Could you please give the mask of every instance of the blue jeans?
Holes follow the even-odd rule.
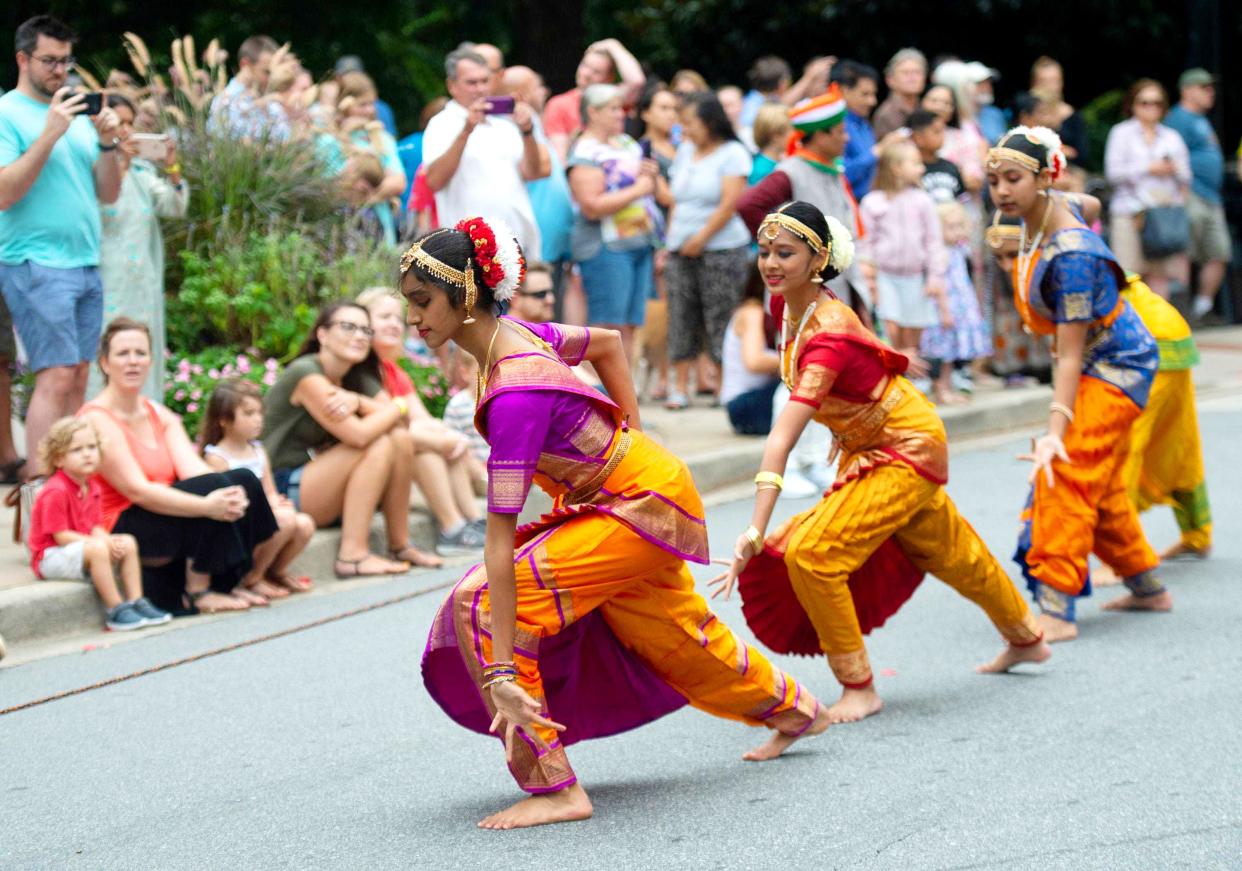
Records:
[[[300,493],[301,480],[305,465],[291,468],[275,469],[273,477],[276,488],[280,494],[286,496],[293,504],[296,510],[301,510]]]
[[[725,405],[731,425],[736,433],[747,435],[767,435],[771,430],[773,411],[773,398],[776,387],[780,382],[774,378],[768,385],[737,395]]]
[[[28,261],[17,265],[0,265],[0,287],[32,369],[37,372],[54,367],[72,366],[95,359],[103,323],[103,290],[97,267],[62,269],[43,267]]]
[[[579,263],[584,289],[588,302],[588,323],[603,325],[626,325],[641,326],[645,319],[646,303],[654,286],[653,249],[649,246],[634,250],[613,251],[604,246],[596,256]]]

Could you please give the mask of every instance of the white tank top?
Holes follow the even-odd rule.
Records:
[[[222,457],[229,465],[229,469],[248,469],[262,482],[266,466],[265,455],[259,441],[251,441],[250,445],[253,451],[252,455],[248,458],[238,458],[226,453],[216,445],[207,445],[204,449],[204,454]]]
[[[722,348],[722,375],[720,397],[720,403],[726,404],[742,394],[767,386],[773,379],[768,375],[752,372],[744,365],[742,353],[742,341],[735,331],[735,324],[737,316],[736,312],[731,317],[725,332]]]

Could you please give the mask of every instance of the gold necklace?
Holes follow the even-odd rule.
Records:
[[[780,369],[782,380],[791,391],[794,390],[793,375],[803,331],[810,317],[818,303],[818,298],[810,302],[800,319],[791,352],[787,358],[785,352],[788,345],[788,325],[793,322],[785,316],[782,320]]]
[[[488,345],[484,360],[476,376],[476,410],[481,400],[488,376],[490,372],[491,359],[495,343],[501,326],[503,322],[500,318],[497,318],[497,323]]]
[[[1018,290],[1028,302],[1031,298],[1029,284],[1034,254],[1039,249],[1049,222],[1054,203],[1048,198],[1047,205],[1038,232],[1028,245],[1026,237],[1026,225],[1023,221],[1018,260]]]

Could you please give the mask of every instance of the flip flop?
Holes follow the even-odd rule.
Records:
[[[370,572],[363,572],[360,568],[362,563],[371,558],[379,558],[374,554],[368,554],[359,560],[345,560],[338,557],[334,562],[334,574],[339,579],[348,579],[352,578],[385,576],[403,574],[408,571],[408,565],[400,569]],[[353,568],[343,571],[341,566],[348,566]]]

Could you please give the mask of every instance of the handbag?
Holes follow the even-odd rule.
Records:
[[[14,509],[13,532],[13,543],[24,543],[29,557],[30,553],[29,533],[30,519],[33,513],[34,503],[46,480],[42,477],[23,483],[15,487],[4,498],[5,505]]]
[[[1146,209],[1141,215],[1142,225],[1140,235],[1144,258],[1148,260],[1157,260],[1186,251],[1190,244],[1190,223],[1186,209],[1182,206],[1157,206]]]

